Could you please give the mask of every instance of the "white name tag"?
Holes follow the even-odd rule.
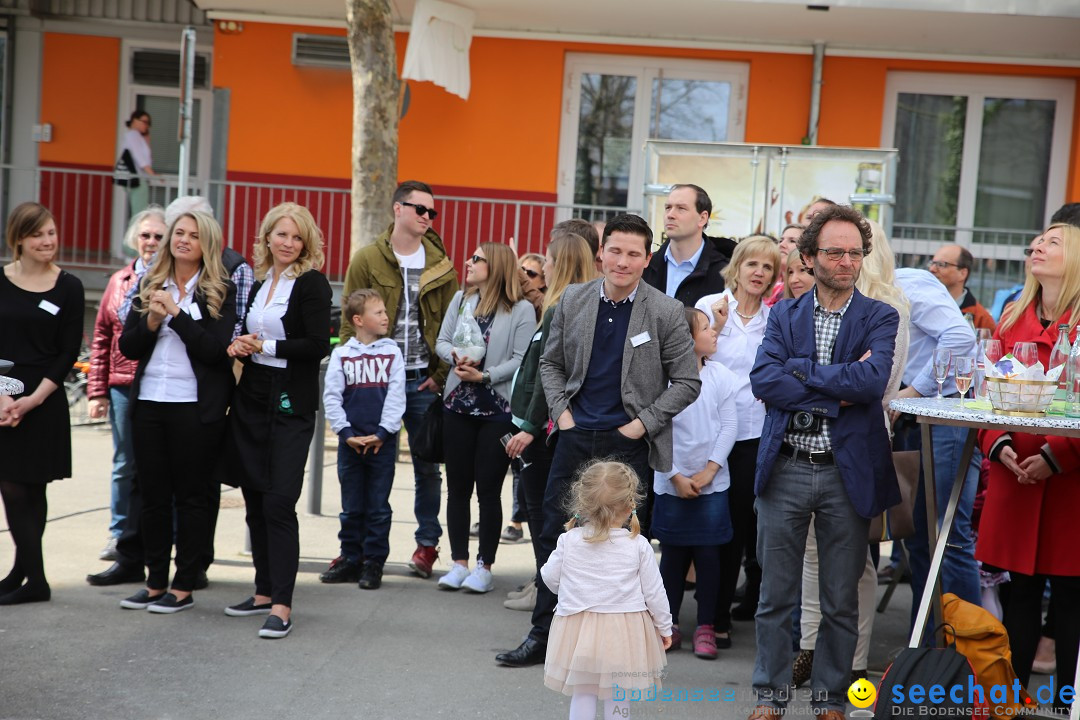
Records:
[[[60,307],[53,303],[45,299],[42,299],[39,304],[39,307],[54,316],[58,314]]]
[[[198,305],[192,302],[188,309],[188,313],[192,319],[198,321],[202,319],[201,311]]]
[[[651,340],[650,334],[646,331],[631,338],[632,347],[637,347]]]

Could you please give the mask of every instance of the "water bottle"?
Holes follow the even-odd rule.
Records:
[[[1067,365],[1072,349],[1069,342],[1067,323],[1058,325],[1059,336],[1050,356],[1047,372],[1054,368]],[[1063,367],[1059,379],[1053,402],[1058,406],[1067,402],[1067,392],[1069,385],[1067,367]]]
[[[1067,378],[1066,405],[1066,416],[1073,418],[1080,418],[1080,394],[1078,386],[1080,382],[1080,340],[1071,346],[1065,371]]]

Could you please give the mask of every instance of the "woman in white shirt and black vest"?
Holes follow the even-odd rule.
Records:
[[[299,559],[299,536],[295,506],[299,499],[319,401],[319,363],[329,353],[332,292],[326,277],[319,271],[324,265],[323,237],[308,209],[293,203],[284,203],[272,209],[263,220],[254,251],[256,282],[245,320],[244,332],[229,347],[229,355],[243,360],[244,368],[230,413],[226,455],[230,470],[226,482],[240,485],[244,496],[255,571],[255,595],[224,610],[230,616],[269,615],[258,635],[265,638],[283,638],[292,630],[291,607]]]
[[[146,588],[121,602],[121,607],[171,614],[193,606],[192,593],[208,537],[208,491],[225,426],[225,417],[234,384],[227,348],[236,319],[235,290],[221,262],[222,236],[218,223],[208,213],[189,212],[177,217],[169,231],[169,242],[143,280],[118,345],[125,356],[139,362],[131,392],[133,403],[133,440],[143,502],[140,522],[148,574]],[[174,534],[173,510],[176,514],[176,572],[169,590],[169,566]]]

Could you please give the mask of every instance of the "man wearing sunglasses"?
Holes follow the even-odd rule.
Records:
[[[448,305],[459,286],[457,274],[447,255],[443,242],[431,225],[438,215],[431,188],[423,182],[407,181],[400,184],[393,194],[393,223],[372,243],[357,251],[350,262],[344,282],[343,298],[356,289],[371,288],[379,293],[393,322],[391,336],[398,345],[405,360],[407,399],[403,422],[409,435],[418,436],[426,410],[437,399],[449,370],[433,350]],[[414,512],[418,525],[415,535],[417,546],[409,566],[421,577],[430,578],[442,530],[439,520],[442,480],[438,465],[413,457],[415,489]],[[319,578],[324,582],[345,582],[358,580],[359,571],[340,558]],[[352,324],[342,322],[342,341],[348,340],[353,334]]]
[[[752,680],[758,703],[751,720],[778,720],[784,709],[792,677],[791,614],[798,600],[804,551],[810,522],[814,522],[822,570],[820,574],[822,623],[818,636],[811,680],[815,709],[823,720],[843,720],[858,631],[858,583],[865,567],[870,519],[901,500],[892,460],[888,431],[883,418],[882,401],[891,372],[899,315],[889,304],[865,297],[855,287],[865,257],[871,250],[871,227],[856,210],[833,205],[818,212],[799,240],[800,253],[814,272],[815,288],[798,299],[774,305],[750,378],[755,396],[766,403],[767,413],[759,449],[755,486],[758,521],[757,556],[763,572],[756,621],[757,658]]]

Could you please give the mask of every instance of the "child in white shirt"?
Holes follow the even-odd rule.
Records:
[[[570,720],[595,717],[597,697],[605,699],[605,717],[629,718],[628,694],[659,686],[666,661],[664,650],[671,642],[671,620],[668,601],[650,543],[641,534],[635,508],[642,500],[635,471],[624,463],[599,461],[586,466],[573,487],[570,506],[573,516],[546,564],[541,569],[541,578],[560,599],[550,629],[545,666],[545,685],[571,697]]]
[[[729,474],[727,459],[737,437],[738,419],[735,399],[738,383],[733,373],[721,364],[706,360],[716,352],[717,334],[707,315],[701,310],[687,308],[686,314],[700,368],[702,386],[698,398],[673,419],[673,466],[670,472],[656,472],[654,476],[655,499],[652,533],[663,544],[660,568],[673,616],[672,650],[680,648],[679,612],[684,591],[686,575],[692,560],[696,574],[697,626],[693,636],[693,648],[696,656],[705,659],[717,659],[717,646],[730,647],[729,627],[721,628],[721,638],[716,638],[715,623],[722,545],[730,541],[733,535],[728,503]]]

